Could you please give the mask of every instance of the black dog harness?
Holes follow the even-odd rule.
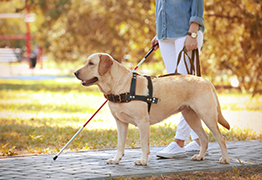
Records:
[[[135,94],[136,86],[137,73],[133,72],[133,75],[130,88],[130,92],[121,94],[120,95],[108,94],[104,95],[106,99],[107,99],[112,102],[121,103],[125,103],[129,102],[133,100],[139,100],[144,101],[148,103],[148,112],[150,112],[151,104],[154,103],[154,104],[158,103],[158,98],[152,97],[153,93],[153,88],[152,81],[150,76],[144,76],[147,78],[148,82],[149,95],[148,96],[138,95]]]

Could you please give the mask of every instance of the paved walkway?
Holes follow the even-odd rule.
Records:
[[[55,162],[53,159],[54,155],[45,155],[21,157],[9,157],[0,159],[0,179],[93,179],[110,179],[110,177],[118,177],[122,176],[127,177],[136,177],[165,175],[173,173],[191,172],[200,171],[211,171],[232,169],[232,167],[240,166],[261,165],[262,163],[262,140],[258,140],[254,141],[248,141],[228,142],[227,145],[231,161],[231,163],[227,165],[222,165],[218,163],[220,156],[220,149],[217,143],[209,143],[209,155],[205,157],[205,160],[199,162],[190,160],[190,156],[178,159],[160,159],[155,156],[156,152],[162,149],[162,147],[151,147],[151,153],[149,157],[149,161],[147,166],[138,166],[134,165],[133,161],[141,156],[141,149],[126,149],[125,155],[119,165],[109,165],[105,164],[105,160],[113,157],[116,151],[117,150],[103,150],[83,152],[73,152],[61,154]]]

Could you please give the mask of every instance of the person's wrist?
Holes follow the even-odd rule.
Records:
[[[186,34],[194,39],[198,38],[197,37],[197,33],[195,32],[189,32]]]

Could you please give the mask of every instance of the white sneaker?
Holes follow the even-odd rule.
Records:
[[[183,146],[182,148],[175,142],[171,142],[167,147],[162,150],[158,152],[157,152],[156,156],[158,157],[167,158],[173,158],[186,157],[186,154],[185,149]]]
[[[194,155],[199,153],[201,148],[201,146],[199,146],[199,144],[195,141],[193,141],[191,142],[185,146],[185,150],[187,155]],[[207,149],[206,155],[208,155],[208,150],[210,149]]]

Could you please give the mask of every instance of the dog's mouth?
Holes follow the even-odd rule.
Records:
[[[99,80],[97,79],[99,78],[95,77],[89,80],[82,80],[82,82],[81,82],[83,86],[89,86],[93,84]]]

